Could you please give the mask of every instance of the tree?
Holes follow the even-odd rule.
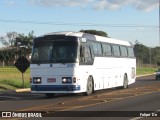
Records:
[[[32,31],[26,36],[23,34],[19,34],[15,32],[11,32],[7,33],[8,34],[4,37],[1,37],[0,39],[5,46],[6,46],[5,48],[0,50],[0,61],[1,61],[7,65],[12,64],[13,66],[13,64],[20,54],[25,56],[29,58],[29,57],[31,53],[32,44],[32,40],[34,37],[34,32]]]
[[[152,51],[152,63],[157,64],[159,67],[160,65],[160,47],[154,47],[156,48],[152,48],[151,53]]]
[[[108,37],[108,34],[107,33],[103,31],[91,30],[80,30],[80,32],[89,33],[90,34],[97,35],[105,37]]]
[[[0,61],[2,61],[4,67],[5,56],[4,55],[4,51],[2,50],[0,50]]]
[[[134,50],[138,65],[139,67],[141,63],[149,64],[150,61],[149,56],[150,56],[149,53],[150,55],[149,48],[148,47],[138,42],[134,45]]]
[[[0,61],[4,62],[3,63],[4,66],[4,64],[8,65],[13,63],[15,59],[15,51],[12,49],[3,49],[5,50],[0,50]]]
[[[4,46],[8,47],[6,48],[10,47],[14,47],[14,42],[16,37],[18,36],[17,32],[8,32],[6,35],[6,36],[1,37],[0,40]]]
[[[18,37],[16,37],[14,44],[15,47],[18,48],[22,48],[17,50],[18,53],[16,54],[20,54],[21,51],[21,54],[28,57],[29,58],[30,53],[31,55],[32,41],[34,37],[34,33],[32,30],[29,34],[28,32],[28,36],[26,36],[23,34],[19,34]]]

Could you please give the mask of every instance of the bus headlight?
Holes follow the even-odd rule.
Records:
[[[33,83],[41,83],[41,78],[39,77],[34,77],[33,79]]]
[[[72,77],[62,77],[62,83],[72,83]]]

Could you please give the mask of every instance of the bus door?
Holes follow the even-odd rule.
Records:
[[[93,65],[93,56],[92,51],[90,46],[84,46],[84,45],[80,47],[80,64],[85,65]]]
[[[79,62],[81,63],[79,63],[81,67],[81,73],[83,73],[83,76],[86,78],[84,79],[88,79],[88,78],[91,74],[93,77],[93,71],[94,73],[93,66],[94,58],[92,52],[92,48],[89,46],[85,45],[81,45],[80,48],[80,56],[79,60],[80,58]]]
[[[94,84],[95,90],[102,89],[104,89],[104,73],[102,68],[97,65],[94,64],[94,58],[95,58],[94,56],[92,47],[88,45],[82,45],[80,48],[80,60],[81,62],[80,63],[85,66],[83,66],[83,70],[81,71],[84,71],[86,76],[86,80],[90,75],[92,75],[94,80]]]

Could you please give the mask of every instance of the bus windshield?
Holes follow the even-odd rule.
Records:
[[[44,41],[42,42],[35,42],[33,48],[31,61],[33,64],[50,63],[75,63],[77,58],[77,54],[78,44],[76,41]]]

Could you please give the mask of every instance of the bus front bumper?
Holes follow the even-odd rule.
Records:
[[[48,91],[57,92],[58,93],[64,91],[62,92],[67,92],[80,91],[80,85],[32,85],[31,88],[31,92],[50,92]]]

